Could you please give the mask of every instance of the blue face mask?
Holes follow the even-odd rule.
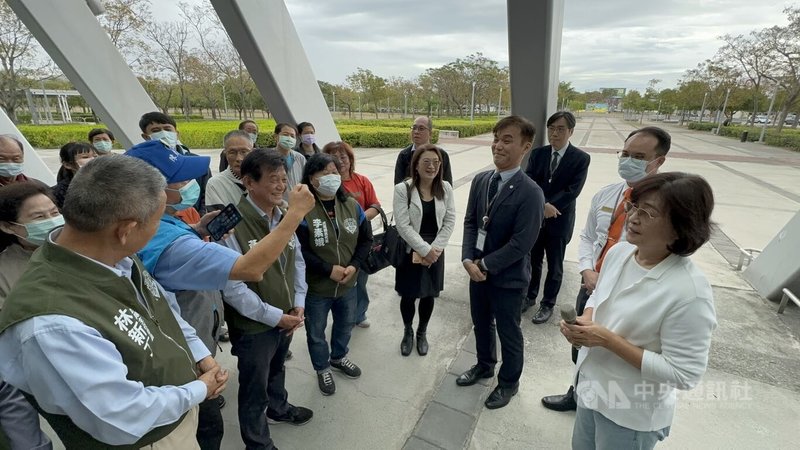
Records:
[[[618,172],[621,178],[629,182],[637,182],[647,176],[647,167],[649,163],[648,161],[636,159],[629,157],[620,157],[618,165]]]
[[[294,137],[281,135],[278,140],[279,146],[280,146],[286,149],[290,149],[290,150],[294,148],[296,144],[296,140]]]
[[[172,149],[175,149],[178,143],[177,132],[171,131],[164,130],[150,134],[150,139],[163,142]]]
[[[8,178],[12,178],[22,174],[23,170],[23,163],[0,163],[0,177]]]
[[[93,147],[98,151],[104,153],[111,151],[112,147],[112,143],[109,141],[100,140],[102,141],[97,141],[93,143]]]
[[[200,187],[196,180],[192,180],[178,190],[166,188],[167,190],[180,193],[181,197],[181,202],[177,204],[166,204],[170,207],[177,211],[181,211],[194,206],[198,201],[200,194]]]
[[[27,237],[22,237],[22,238],[34,245],[39,246],[43,245],[49,234],[53,229],[64,225],[64,220],[63,216],[59,215],[53,217],[36,221],[23,224],[12,222],[18,225],[22,226],[26,229]]]

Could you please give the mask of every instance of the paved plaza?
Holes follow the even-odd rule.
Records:
[[[314,420],[305,426],[275,425],[270,427],[276,445],[282,449],[508,449],[569,448],[574,414],[548,411],[539,403],[542,396],[566,392],[573,370],[568,344],[560,334],[555,317],[542,326],[530,323],[535,307],[523,315],[522,326],[525,343],[525,367],[519,393],[506,408],[488,411],[482,406],[493,385],[455,386],[455,376],[475,363],[468,294],[468,278],[459,261],[464,215],[471,180],[476,173],[491,168],[490,134],[466,139],[441,140],[440,145],[449,152],[455,181],[456,227],[446,251],[445,289],[437,302],[428,331],[430,354],[402,357],[398,349],[403,333],[398,296],[394,291],[394,271],[391,267],[369,278],[371,328],[354,328],[349,357],[364,370],[357,381],[334,374],[338,392],[328,398],[320,394],[308,354],[304,330],[296,334],[291,347],[295,357],[287,363],[287,387],[291,403],[314,409]],[[796,448],[795,438],[800,422],[800,312],[791,303],[784,316],[775,315],[776,304],[760,297],[731,265],[733,245],[762,249],[800,209],[800,154],[671,126],[665,126],[673,137],[673,146],[661,171],[686,171],[704,176],[714,189],[716,204],[713,216],[717,226],[716,237],[693,256],[714,287],[718,326],[713,338],[708,372],[696,390],[679,393],[678,408],[670,436],[657,448],[676,449],[715,449]],[[571,142],[591,153],[592,161],[583,194],[578,198],[576,227],[582,228],[592,195],[603,186],[618,181],[615,151],[621,149],[623,140],[638,124],[599,115],[580,117]],[[387,211],[392,209],[393,171],[398,149],[356,149],[356,171],[369,177]],[[226,423],[224,449],[243,449],[236,415],[236,359],[230,355],[230,344],[223,344],[217,360],[232,372],[223,412]],[[560,301],[573,304],[579,287],[576,233],[567,250]],[[45,150],[40,153],[52,169],[58,168],[57,151]],[[218,149],[197,152],[212,155],[212,167],[217,167]]]

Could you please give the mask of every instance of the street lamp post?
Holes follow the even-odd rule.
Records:
[[[333,101],[333,113],[336,113],[336,98],[335,91],[332,91]]]
[[[702,123],[704,114],[705,108],[708,92],[705,92],[700,114],[699,121],[701,123]]]
[[[765,133],[769,120],[769,118],[772,112],[774,104],[778,89],[776,87],[773,93],[769,108],[767,114],[766,119],[762,127],[760,135],[758,142],[763,143],[764,141]]]
[[[407,115],[407,103],[408,93],[404,93],[404,112],[403,117],[405,118]]]
[[[228,110],[227,99],[225,85],[223,82],[222,86],[223,98],[224,105],[224,109],[226,117],[228,116]]]
[[[502,102],[502,94],[503,90],[502,85],[500,88],[498,100],[497,112],[497,116],[498,120],[499,120],[501,113],[500,114]]]
[[[360,119],[363,119],[363,114],[361,106],[361,95],[359,92],[358,99],[358,109],[359,111]]]
[[[472,83],[471,108],[470,115],[470,121],[473,122],[474,120],[474,103],[475,91],[476,83],[474,80]]]

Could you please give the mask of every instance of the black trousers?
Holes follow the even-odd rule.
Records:
[[[581,286],[578,293],[576,300],[575,308],[578,316],[582,315],[585,309],[585,306],[590,296],[585,288]],[[572,359],[573,363],[577,363],[578,349],[572,346],[571,347]]]
[[[244,334],[234,329],[229,330],[232,347],[232,354],[238,357],[239,384],[238,399],[238,413],[241,436],[247,449],[274,449],[274,444],[271,438],[267,422],[267,414],[274,416],[281,416],[287,413],[290,406],[288,402],[288,394],[285,388],[285,368],[284,363],[291,339],[277,327],[271,330],[255,334]]]
[[[557,235],[551,235],[546,227],[541,229],[538,238],[531,251],[531,263],[532,273],[530,283],[528,287],[527,298],[536,299],[539,292],[543,268],[543,261],[546,254],[547,260],[547,273],[545,278],[543,295],[541,302],[542,306],[554,307],[561,286],[563,275],[563,264],[566,247],[569,241],[569,236]]]
[[[478,364],[484,367],[493,369],[497,362],[496,339],[499,335],[502,354],[502,365],[498,375],[498,386],[506,388],[517,387],[522,373],[524,358],[523,351],[524,347],[522,334],[520,326],[522,297],[525,289],[509,289],[497,287],[484,282],[477,283],[470,281],[470,306],[476,341],[476,349]]]
[[[198,426],[196,436],[199,446],[201,450],[219,450],[223,439],[224,431],[224,424],[222,414],[220,408],[219,397],[212,399],[208,399],[200,403],[198,414]]]

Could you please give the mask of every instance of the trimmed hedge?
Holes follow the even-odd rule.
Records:
[[[715,128],[716,128],[716,124],[715,123],[703,122],[691,122],[688,124],[688,128],[692,130],[706,131],[710,131]]]
[[[404,148],[410,141],[410,120],[342,120],[335,123],[342,139],[354,147],[385,148]],[[26,125],[21,123],[18,127],[34,148],[58,148],[69,141],[85,141],[91,129],[104,126],[100,124]],[[229,131],[235,129],[240,121],[177,121],[181,141],[190,148],[221,148],[224,135]],[[496,121],[483,118],[472,123],[468,120],[454,119],[445,119],[434,121],[435,128],[432,134],[432,142],[438,142],[439,130],[456,130],[462,138],[490,132]],[[261,130],[256,146],[263,147],[273,147],[275,143],[272,133],[276,124],[274,120],[255,120]],[[122,148],[118,143],[114,148]]]
[[[765,143],[769,145],[800,151],[800,130],[784,128],[780,134],[776,133],[774,129],[768,127],[765,134]],[[729,126],[722,126],[719,135],[739,139],[744,131],[748,131],[747,142],[757,142],[760,136],[762,127],[754,127],[739,125],[731,125]],[[691,122],[688,126],[689,129],[704,131],[710,131],[716,128],[716,124],[708,123]]]

